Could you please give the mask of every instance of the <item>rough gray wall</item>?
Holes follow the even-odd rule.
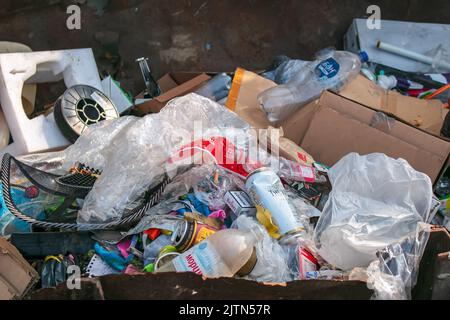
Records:
[[[155,0],[151,1],[133,0],[81,0],[77,1],[61,0],[2,0],[0,8],[0,39],[22,42],[31,46],[33,50],[42,50],[87,47],[93,47],[101,73],[114,74],[128,90],[137,90],[144,86],[134,59],[144,55],[151,59],[151,67],[157,77],[170,70],[232,71],[238,66],[255,69],[265,68],[276,54],[286,54],[290,56],[308,59],[319,49],[328,46],[340,47],[342,37],[354,17],[364,17],[368,5],[377,4],[382,8],[382,19],[404,20],[426,22],[450,23],[450,0],[388,0],[384,1],[366,0],[286,0],[282,1],[258,0]],[[82,13],[81,30],[68,31],[66,27],[66,7],[73,2],[80,2]]]

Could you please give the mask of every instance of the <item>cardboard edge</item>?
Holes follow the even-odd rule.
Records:
[[[383,109],[376,109],[361,103],[355,100],[339,95],[340,94],[329,90],[327,90],[327,92],[345,99],[365,107],[375,112],[380,112],[384,113],[390,117],[394,118],[395,120],[407,125],[415,129],[427,134],[444,141],[449,142],[450,142],[450,138],[446,138],[432,133],[424,129],[414,126],[408,122],[389,112]],[[320,100],[319,101],[323,98],[322,97],[318,99]]]

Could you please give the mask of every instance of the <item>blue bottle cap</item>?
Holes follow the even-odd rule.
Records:
[[[359,51],[359,56],[362,63],[368,62],[369,61],[369,57],[367,53],[368,52],[362,51],[360,53]]]

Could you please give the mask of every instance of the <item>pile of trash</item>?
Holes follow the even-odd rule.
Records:
[[[357,280],[366,282],[375,299],[410,299],[418,274],[419,266],[433,224],[449,226],[450,183],[449,172],[441,176],[450,148],[450,143],[435,134],[448,138],[449,122],[440,117],[440,127],[429,117],[423,116],[421,123],[411,123],[400,114],[389,113],[389,108],[351,100],[362,95],[356,86],[371,86],[387,95],[395,93],[424,105],[429,100],[419,99],[411,81],[403,81],[397,72],[372,62],[367,54],[326,49],[319,52],[314,61],[291,60],[285,56],[277,59],[271,69],[259,74],[238,68],[234,74],[196,75],[184,82],[172,73],[155,82],[145,59],[138,59],[146,85],[145,91],[132,100],[110,76],[100,82],[91,51],[85,49],[34,53],[0,54],[1,83],[0,96],[9,129],[2,149],[0,225],[1,247],[13,254],[12,244],[19,252],[21,266],[31,279],[1,297],[16,298],[37,289],[55,287],[69,279],[75,269],[81,277],[97,277],[112,274],[129,275],[170,272],[192,272],[209,278],[232,277],[267,283],[331,280]],[[67,89],[45,114],[26,117],[14,89],[27,79],[14,77],[7,70],[26,60],[28,66],[46,59],[57,61],[45,66],[54,71],[62,69]],[[417,152],[419,142],[434,138],[440,145],[427,146],[431,161],[424,164]],[[445,114],[445,100],[433,100]],[[358,140],[370,137],[367,144],[350,141],[348,137]],[[340,129],[341,112],[348,123]],[[444,91],[435,89],[432,98]],[[167,86],[168,77],[176,85]],[[426,85],[434,82],[424,77]],[[411,142],[411,135],[421,136]]]

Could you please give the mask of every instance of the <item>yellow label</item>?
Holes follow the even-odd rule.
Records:
[[[196,244],[206,239],[211,235],[215,233],[215,231],[208,228],[202,227],[198,230],[198,232],[196,237],[195,244]]]
[[[270,236],[278,240],[281,236],[279,233],[279,228],[274,224],[272,220],[272,216],[269,210],[266,209],[260,205],[256,205],[257,212],[256,216],[258,221],[265,227],[268,232]]]

